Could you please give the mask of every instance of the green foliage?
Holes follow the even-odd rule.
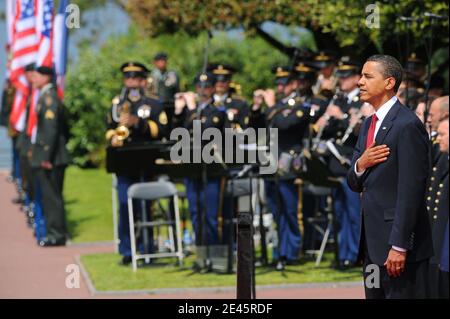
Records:
[[[438,0],[369,1],[365,0],[330,0],[326,1],[308,0],[249,0],[245,1],[233,0],[173,0],[169,1],[157,0],[129,0],[126,7],[133,19],[146,32],[152,36],[184,30],[193,35],[208,29],[219,29],[239,26],[245,28],[249,33],[256,26],[267,20],[278,22],[287,25],[303,26],[312,30],[316,38],[333,39],[341,47],[352,47],[355,52],[363,52],[368,46],[376,47],[380,53],[389,49],[396,40],[396,36],[403,38],[406,34],[407,30],[404,24],[398,23],[398,19],[400,15],[419,17],[426,11],[438,14],[448,15],[449,6],[448,1]],[[424,32],[428,29],[429,19],[425,19],[421,23],[413,23],[411,34],[413,47],[419,47],[423,45]],[[371,12],[366,12],[367,6],[373,3],[377,5],[380,15],[380,28],[367,28],[366,23],[366,18]],[[438,43],[448,44],[448,20],[436,30],[435,36]],[[335,45],[329,41],[321,41],[324,45],[328,44]]]
[[[76,65],[70,69],[67,80],[65,102],[70,116],[71,138],[68,145],[75,162],[78,166],[100,165],[104,159],[106,120],[106,115],[111,105],[112,98],[119,94],[122,84],[119,68],[122,63],[128,60],[133,61],[141,61],[150,67],[154,55],[160,51],[166,51],[169,55],[169,66],[180,74],[182,90],[193,89],[192,80],[202,67],[206,37],[205,33],[193,38],[182,32],[172,35],[165,35],[155,38],[144,38],[136,29],[131,29],[128,35],[112,38],[97,52],[90,48],[83,48]],[[230,63],[240,69],[234,80],[241,85],[245,96],[249,97],[256,88],[273,86],[273,76],[270,72],[271,67],[276,64],[284,64],[288,62],[286,57],[268,45],[264,40],[257,38],[247,38],[243,41],[229,38],[224,33],[219,33],[212,39],[209,54],[210,62]]]

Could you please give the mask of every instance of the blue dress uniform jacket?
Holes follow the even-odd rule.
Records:
[[[292,261],[298,260],[300,252],[302,238],[298,221],[298,188],[294,183],[294,178],[289,174],[281,179],[275,178],[275,181],[271,180],[266,180],[265,187],[269,207],[277,224],[278,232],[279,249],[278,253],[281,260]],[[301,150],[302,144],[302,140],[308,127],[309,121],[309,109],[305,109],[303,103],[296,94],[292,95],[282,100],[273,107],[267,110],[266,117],[269,128],[274,128],[278,129],[278,135],[279,155],[283,152],[297,152]]]

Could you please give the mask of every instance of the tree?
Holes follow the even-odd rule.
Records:
[[[103,163],[105,155],[105,146],[106,115],[110,108],[113,97],[119,94],[122,84],[122,77],[119,69],[121,64],[126,61],[141,61],[151,68],[151,62],[155,54],[160,51],[168,52],[170,69],[176,70],[180,76],[182,90],[193,90],[193,78],[201,71],[206,40],[206,33],[193,37],[183,32],[151,38],[142,38],[140,33],[132,27],[128,34],[112,38],[98,51],[88,47],[82,48],[76,65],[70,68],[67,79],[65,101],[69,115],[71,134],[68,146],[76,164],[80,166],[97,166]],[[263,40],[258,38],[250,39],[244,39],[231,38],[227,34],[221,33],[213,35],[209,57],[210,62],[219,62],[232,64],[240,70],[233,80],[242,86],[242,94],[249,99],[256,88],[265,88],[273,86],[273,75],[270,69],[276,64],[285,65],[288,61],[287,57],[271,47]]]
[[[365,55],[381,52],[396,55],[402,55],[408,32],[404,23],[399,22],[399,16],[403,15],[415,18],[423,17],[423,13],[427,11],[439,14],[448,15],[448,1],[434,0],[375,1],[376,7],[379,12],[380,21],[379,28],[368,28],[365,21],[370,21],[371,7],[367,7],[373,1],[351,0],[331,0],[327,1],[307,0],[193,0],[173,0],[169,1],[157,0],[129,0],[126,7],[136,24],[140,26],[145,33],[151,36],[155,36],[166,33],[172,33],[183,30],[189,34],[198,34],[205,30],[216,29],[227,29],[233,27],[244,27],[251,35],[265,21],[273,21],[288,25],[298,25],[308,28],[313,31],[319,48],[339,50],[343,53],[361,54]],[[412,23],[410,32],[412,45],[414,50],[424,53],[424,35],[428,32],[430,25],[429,19],[424,19],[420,22]],[[435,47],[448,46],[448,21],[435,27]]]

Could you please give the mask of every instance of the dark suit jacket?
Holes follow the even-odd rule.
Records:
[[[366,170],[362,176],[358,177],[354,171],[355,162],[359,159],[365,149],[366,139],[372,117],[367,118],[363,124],[353,156],[351,168],[348,172],[347,179],[349,185],[353,191],[362,193],[362,221],[360,246],[366,242],[370,260],[379,265],[383,265],[392,246],[408,249],[407,262],[415,262],[429,258],[433,252],[429,221],[427,216],[425,204],[425,189],[430,168],[430,142],[424,126],[413,112],[397,101],[388,113],[382,123],[376,137],[377,145],[387,144],[390,149],[390,154],[385,162],[381,163]]]

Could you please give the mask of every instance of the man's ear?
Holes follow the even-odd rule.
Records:
[[[385,88],[388,90],[390,90],[394,88],[395,84],[396,81],[394,77],[390,77],[385,80],[387,80],[387,84]]]

